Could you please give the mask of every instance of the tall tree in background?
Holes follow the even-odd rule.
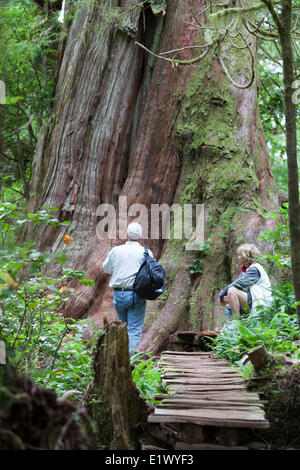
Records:
[[[32,161],[39,133],[44,122],[49,118],[53,98],[55,57],[55,44],[59,29],[57,21],[47,19],[33,2],[18,2],[14,0],[6,2],[0,2],[0,40],[2,45],[0,53],[0,80],[5,84],[6,96],[4,102],[0,104],[0,182],[15,192],[21,193],[25,199],[29,198],[30,185],[29,185]]]
[[[293,98],[295,81],[295,76],[294,55],[292,42],[292,38],[295,33],[300,40],[300,31],[293,31],[292,15],[293,9],[293,4],[292,0],[282,0],[280,18],[276,12],[272,0],[263,0],[270,12],[277,27],[281,45],[283,70],[284,92],[285,116],[286,140],[286,150],[288,167],[289,223],[291,242],[291,256],[293,280],[295,295],[298,305],[297,309],[300,322],[300,209],[299,178],[297,156],[297,126],[296,121],[297,117],[296,110],[296,103]]]
[[[84,269],[96,286],[73,287],[79,294],[66,305],[66,315],[77,317],[89,316],[101,327],[105,312],[112,311],[112,294],[101,265],[109,249],[122,240],[106,238],[100,241],[95,230],[98,224],[97,209],[101,203],[111,203],[117,208],[124,195],[129,209],[134,204],[144,204],[150,211],[153,204],[205,204],[206,251],[187,251],[185,239],[144,239],[144,244],[150,247],[165,267],[167,290],[163,297],[149,304],[145,334],[139,348],[158,351],[178,327],[212,327],[223,313],[218,304],[218,291],[236,275],[235,247],[242,242],[262,243],[258,239],[260,232],[274,222],[263,219],[263,213],[278,208],[278,194],[271,170],[258,110],[257,84],[254,79],[250,87],[237,89],[226,77],[215,49],[210,50],[199,66],[177,67],[172,62],[160,61],[136,45],[136,40],[155,52],[182,49],[182,60],[189,61],[202,54],[198,24],[193,18],[209,4],[204,0],[138,2],[133,0],[118,2],[104,0],[100,2],[80,2],[64,25],[62,34],[68,37],[60,42],[58,53],[58,73],[53,112],[40,135],[34,159],[29,207],[31,212],[46,206],[58,206],[60,221],[69,221],[73,243],[67,246],[62,243],[65,230],[39,226],[32,231],[28,227],[23,236],[35,240],[40,248],[65,251],[68,256],[68,265],[74,269]],[[235,58],[236,72],[242,84],[249,81],[244,52],[237,48]],[[53,263],[46,268],[54,274],[57,266]],[[130,213],[128,221],[139,215]]]

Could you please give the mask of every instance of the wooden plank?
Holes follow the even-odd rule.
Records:
[[[165,374],[161,376],[162,379],[167,380],[179,380],[188,381],[192,379],[199,380],[203,380],[228,381],[235,381],[240,380],[238,381],[243,381],[243,383],[247,383],[245,381],[240,375],[222,374],[214,375],[216,374],[202,374],[196,373],[198,374]]]
[[[217,391],[206,393],[205,390],[197,391],[188,394],[188,398],[194,398],[202,396],[207,395],[207,399],[213,399],[221,397],[227,400],[231,399],[235,400],[237,396],[241,399],[253,399],[260,400],[258,394],[254,392],[249,392],[245,389],[243,390],[235,390],[233,391],[229,390],[221,391]],[[167,394],[167,398],[183,396],[181,395],[187,396],[186,392],[183,386],[183,390],[178,388],[175,393]]]
[[[207,358],[204,361],[204,359],[200,361],[195,359],[191,360],[180,360],[176,359],[168,360],[161,360],[160,362],[163,364],[168,364],[172,365],[173,364],[177,364],[182,366],[186,365],[187,366],[199,366],[200,364],[205,365],[210,365],[226,367],[230,367],[227,362],[223,361],[221,362]]]
[[[216,372],[216,370],[209,367],[180,367],[174,368],[168,367],[164,367],[165,372],[168,374],[193,374],[199,374],[207,373],[223,375],[230,375],[228,374],[234,375],[241,376],[240,372],[234,370],[228,367],[229,368],[218,368]]]
[[[245,390],[246,392],[246,388],[245,385],[241,384],[236,384],[228,385],[224,384],[200,385],[189,385],[185,387],[180,386],[172,384],[168,385],[168,390],[169,388],[171,392],[172,390],[177,393],[180,391],[184,393],[187,393],[197,391],[203,391],[207,392],[216,391],[240,390]]]
[[[182,361],[186,362],[193,361],[215,362],[220,361],[218,362],[229,364],[227,363],[229,362],[224,359],[217,358],[210,355],[204,355],[200,356],[199,353],[184,353],[185,355],[180,356],[177,352],[173,352],[175,353],[171,355],[163,355],[161,356],[161,360],[166,361]]]
[[[165,399],[154,407],[158,408],[165,407],[163,408],[170,407],[182,408],[185,406],[191,408],[227,408],[225,409],[234,408],[250,408],[251,406],[255,406],[259,407],[263,409],[263,404],[259,403],[252,403],[236,401],[205,400],[205,399],[192,400],[184,399],[177,399],[169,400]]]
[[[187,402],[192,401],[198,402],[201,401],[210,402],[214,403],[215,402],[238,403],[243,403],[250,404],[255,403],[263,405],[265,403],[258,398],[245,396],[239,395],[232,396],[232,394],[225,395],[225,397],[223,393],[222,394],[212,395],[199,394],[195,395],[188,395],[188,397],[184,394],[175,394],[171,396],[165,395],[157,398],[161,400],[174,401],[186,400]]]
[[[210,443],[189,443],[177,441],[175,445],[175,450],[248,450],[248,447],[244,446],[223,446],[218,444]]]
[[[242,380],[244,383],[245,381],[240,375],[228,374],[217,374],[219,375],[213,374],[202,374],[196,373],[198,374],[194,374],[188,373],[190,374],[164,374],[160,377],[165,380],[187,380],[187,381],[191,379],[199,380],[203,379],[212,380],[216,380],[216,381],[220,380],[224,381],[229,380],[229,381],[234,380]]]
[[[179,351],[171,351],[167,353],[166,352],[161,354],[161,358],[175,358],[175,359],[179,358],[184,360],[197,359],[212,359],[225,361],[224,359],[218,358],[211,353],[207,352],[203,352],[195,351],[191,352]]]
[[[201,367],[184,367],[180,366],[182,367],[164,367],[165,374],[179,374],[183,375],[196,374],[201,375],[205,374],[222,375],[230,375],[241,376],[241,373],[230,368],[223,368]]]
[[[163,448],[151,445],[149,445],[145,444],[141,446],[141,450],[148,450],[146,451],[155,450],[168,450],[167,448]]]
[[[207,377],[209,378],[201,377],[176,377],[178,378],[173,378],[163,379],[162,381],[163,383],[172,384],[184,384],[188,385],[191,384],[195,385],[200,384],[200,385],[229,384],[227,385],[234,384],[244,384],[244,380],[240,378],[229,378]]]
[[[203,379],[214,380],[218,381],[219,380],[242,380],[245,384],[245,380],[244,380],[241,375],[229,374],[216,374],[210,373],[211,374],[202,373],[198,373],[200,372],[193,374],[195,373],[181,374],[180,373],[174,374],[166,374],[162,375],[162,378],[173,380],[188,380],[192,379],[199,380]]]
[[[191,368],[201,368],[206,366],[207,368],[211,367],[212,368],[222,368],[226,367],[230,370],[230,366],[229,366],[224,362],[225,363],[220,363],[212,361],[207,361],[199,363],[200,362],[194,362],[186,361],[188,362],[176,361],[171,361],[165,362],[167,361],[161,361],[160,364],[163,367],[178,367],[183,368],[187,366]]]
[[[163,377],[164,376],[170,376],[171,378],[178,377],[183,377],[181,378],[190,377],[205,377],[209,376],[210,378],[214,377],[219,378],[226,378],[230,377],[235,378],[240,378],[244,380],[246,384],[246,381],[242,378],[242,374],[235,373],[229,370],[227,371],[220,371],[220,374],[218,371],[214,370],[209,370],[203,369],[199,367],[199,368],[181,372],[180,370],[172,372],[168,370],[164,369]]]
[[[177,411],[179,412],[187,409],[192,410],[199,410],[199,407],[201,407],[201,410],[208,409],[219,413],[224,412],[236,411],[247,412],[254,412],[257,410],[263,410],[262,408],[256,405],[251,406],[249,405],[237,405],[229,407],[228,405],[222,405],[216,406],[210,405],[206,406],[202,405],[197,405],[191,406],[185,403],[181,405],[172,403],[173,404],[159,404],[154,408],[160,408],[166,410],[174,409],[175,406]]]
[[[154,415],[161,415],[176,416],[196,418],[209,418],[227,421],[230,420],[236,420],[251,421],[264,420],[264,413],[261,409],[249,410],[234,410],[236,409],[225,410],[207,409],[209,408],[201,409],[176,409],[155,408]]]
[[[198,352],[191,352],[177,351],[165,350],[167,351],[163,351],[161,354],[162,357],[168,355],[188,356],[194,355],[197,356],[212,356],[212,353],[210,352],[202,352],[196,351]]]
[[[194,417],[174,415],[159,415],[151,414],[148,418],[148,423],[189,423],[207,426],[229,427],[240,428],[268,428],[270,424],[266,421],[260,420],[254,421],[242,420],[238,420],[228,419],[227,421],[220,419],[209,417],[210,418],[200,417]]]

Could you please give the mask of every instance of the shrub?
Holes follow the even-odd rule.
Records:
[[[296,342],[300,337],[300,329],[298,319],[296,312],[296,306],[291,284],[286,284],[282,286],[276,286],[272,288],[273,300],[272,305],[268,308],[261,308],[255,313],[251,313],[246,317],[231,322],[233,328],[228,330],[224,329],[220,335],[215,339],[213,339],[215,352],[217,356],[224,358],[247,374],[249,373],[249,365],[246,369],[241,362],[242,357],[251,349],[257,346],[264,344],[270,353],[282,353],[300,359],[300,345]]]
[[[0,277],[3,283],[0,287],[0,339],[5,342],[8,360],[17,370],[21,374],[27,375],[30,379],[44,387],[52,388],[60,395],[71,389],[84,391],[91,377],[91,348],[83,336],[83,330],[87,324],[87,320],[79,321],[64,318],[63,307],[74,293],[65,287],[70,279],[75,279],[80,283],[93,285],[92,281],[88,279],[83,271],[68,269],[63,269],[60,277],[55,279],[47,277],[42,274],[42,268],[54,258],[59,263],[63,264],[67,257],[62,253],[49,253],[36,250],[31,243],[0,251],[1,272]],[[9,204],[0,206],[0,230],[3,225],[12,240],[14,236],[13,226],[18,214],[17,208]],[[43,223],[47,225],[63,225],[48,211],[56,208],[48,208],[33,214],[27,214],[27,218],[19,222],[19,226],[26,222],[37,223]]]
[[[150,354],[148,359],[143,359],[144,353],[138,353],[132,358],[131,363],[135,366],[132,375],[133,380],[140,391],[140,395],[149,403],[155,403],[159,402],[155,398],[156,395],[164,391],[161,378],[163,371],[158,362],[153,359]]]

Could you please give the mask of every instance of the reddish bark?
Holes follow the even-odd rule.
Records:
[[[132,10],[129,16],[132,28],[125,24],[116,26],[106,24],[95,2],[90,9],[81,8],[71,26],[63,54],[57,82],[53,119],[47,125],[39,140],[34,161],[31,198],[29,210],[33,211],[45,206],[59,207],[59,219],[72,221],[69,232],[74,242],[68,247],[61,242],[66,230],[39,227],[25,234],[27,238],[35,238],[41,249],[63,250],[68,254],[68,266],[86,271],[89,277],[95,281],[95,286],[76,287],[78,294],[66,306],[66,315],[79,318],[85,315],[93,318],[98,325],[103,326],[103,313],[110,311],[113,318],[112,295],[101,265],[111,246],[124,242],[117,239],[100,241],[96,234],[97,219],[96,208],[105,202],[117,205],[121,196],[126,196],[128,208],[134,203],[144,203],[148,209],[154,204],[170,204],[179,200],[184,188],[189,170],[186,163],[192,153],[188,136],[176,136],[176,128],[195,69],[191,67],[172,67],[169,62],[157,61],[149,83],[148,77],[152,68],[149,58],[134,42],[134,37],[151,47],[162,20],[146,12],[146,33],[141,20],[136,34],[131,33],[139,10]],[[174,287],[156,323],[145,336],[142,345],[145,349],[159,349],[159,342],[166,341],[169,327],[174,332],[182,316],[189,322],[189,298],[191,285],[199,295],[194,303],[206,322],[218,315],[217,290],[222,287],[233,266],[226,266],[225,258],[234,254],[236,246],[235,231],[229,227],[224,241],[219,241],[220,226],[210,233],[216,242],[213,253],[208,256],[201,279],[194,286],[189,274],[189,265],[192,255],[187,252],[176,268],[178,276],[167,283],[174,283]],[[249,162],[244,154],[245,165],[252,165],[259,182],[259,189],[249,187],[243,194],[244,202],[252,201],[253,197],[260,199],[263,206],[275,208],[279,202],[269,190],[274,183],[263,136],[258,120],[256,87],[252,86],[249,90],[232,90],[236,113],[240,113],[240,125],[235,137],[236,142],[246,137]],[[169,2],[159,49],[163,51],[194,44],[198,39],[198,30],[182,21],[190,22],[191,14],[202,9],[204,1],[185,0],[184,2]],[[207,181],[211,168],[209,162],[209,143],[205,143],[195,151],[199,174],[199,188],[207,191]],[[146,239],[141,242],[151,248],[158,259],[162,254],[167,273],[174,268],[169,256],[168,242]],[[255,242],[262,226],[261,218],[254,212],[245,219],[244,239]],[[215,208],[220,214],[228,203],[217,198],[207,201],[207,211]],[[214,60],[212,69],[220,81],[225,81],[219,65]],[[202,86],[210,87],[212,79],[207,75]],[[49,273],[56,273],[57,267],[52,263],[48,268]],[[181,57],[188,59],[192,53],[188,48]],[[215,165],[221,163],[220,155],[215,154]],[[210,147],[215,150],[222,147],[222,142]],[[125,6],[133,5],[133,1],[126,1]],[[165,326],[162,336],[157,333]],[[203,307],[208,298],[209,306]]]

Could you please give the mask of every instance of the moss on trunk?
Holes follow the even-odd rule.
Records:
[[[212,56],[207,58],[196,68],[187,85],[182,100],[175,131],[176,152],[182,166],[175,196],[174,203],[185,204],[205,204],[205,237],[210,249],[206,253],[198,276],[192,276],[186,262],[187,251],[184,241],[168,240],[161,261],[167,272],[168,297],[164,305],[162,300],[148,306],[148,310],[152,325],[143,338],[140,348],[155,350],[163,317],[165,325],[169,325],[166,314],[173,287],[180,272],[185,277],[185,281],[181,280],[181,291],[186,301],[177,308],[173,303],[172,314],[173,330],[179,327],[183,323],[189,328],[196,330],[213,328],[221,324],[223,319],[223,310],[218,303],[218,296],[220,289],[238,275],[235,251],[238,245],[244,242],[253,242],[265,249],[258,237],[263,230],[267,227],[267,223],[263,217],[265,213],[278,207],[277,189],[272,176],[258,111],[256,84],[246,90],[235,90],[224,75],[216,58]],[[196,251],[189,255],[190,260],[200,258]],[[145,329],[149,328],[149,322],[146,321]],[[156,323],[152,320],[157,317]]]

